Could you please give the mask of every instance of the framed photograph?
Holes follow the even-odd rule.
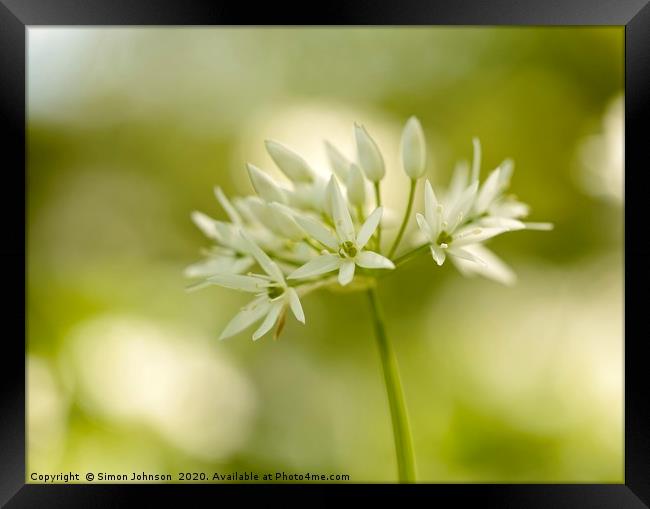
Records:
[[[2,411],[0,501],[8,507],[124,507],[139,499],[186,502],[187,494],[312,496],[419,494],[439,503],[474,503],[497,508],[650,508],[650,419],[643,347],[649,327],[640,319],[648,277],[642,190],[644,126],[649,113],[650,9],[646,0],[539,2],[505,0],[325,6],[319,19],[312,14],[287,18],[212,3],[0,0],[0,97],[7,192],[2,204],[6,225],[2,252],[8,277]]]

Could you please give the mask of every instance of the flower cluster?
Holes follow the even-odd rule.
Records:
[[[381,182],[387,170],[379,147],[363,126],[354,125],[356,156],[352,161],[327,141],[325,147],[331,168],[326,174],[317,171],[295,152],[275,141],[266,141],[267,152],[288,181],[280,183],[252,164],[246,165],[255,195],[228,199],[219,187],[215,189],[215,196],[228,217],[228,221],[215,220],[198,211],[192,214],[193,221],[214,244],[205,254],[205,259],[186,268],[186,275],[201,279],[191,289],[215,285],[255,294],[255,298],[234,317],[222,333],[221,338],[231,337],[257,322],[262,322],[252,339],[260,338],[276,326],[276,338],[283,328],[288,309],[300,323],[306,322],[299,298],[318,288],[334,285],[346,286],[355,281],[370,282],[401,265],[420,251],[429,250],[436,264],[441,266],[448,257],[461,273],[468,275],[478,274],[506,284],[514,282],[514,273],[501,260],[483,245],[484,241],[506,232],[524,229],[551,229],[549,223],[528,223],[521,220],[529,213],[527,205],[506,194],[513,168],[511,160],[504,161],[480,184],[481,148],[475,138],[472,164],[458,163],[448,189],[436,194],[428,179],[424,184],[424,213],[415,213],[421,242],[394,258],[410,219],[418,180],[426,173],[426,143],[420,122],[414,116],[407,121],[402,134],[401,157],[403,170],[412,183],[403,220],[387,251],[383,250],[382,231],[390,228],[385,219],[381,199]],[[263,274],[248,271],[258,265]]]

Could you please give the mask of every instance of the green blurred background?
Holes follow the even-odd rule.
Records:
[[[330,139],[352,156],[352,122],[363,122],[382,147],[389,169],[385,200],[401,211],[408,183],[397,165],[400,128],[412,113],[421,119],[429,145],[429,179],[445,185],[456,160],[471,157],[471,136],[483,140],[484,175],[507,156],[516,161],[512,190],[532,207],[531,220],[555,222],[553,233],[523,232],[500,237],[489,245],[519,273],[515,288],[460,276],[449,263],[439,269],[427,256],[383,280],[380,293],[400,364],[411,421],[420,481],[437,482],[623,482],[622,188],[623,184],[623,28],[433,28],[340,29],[30,28],[28,38],[28,459],[28,471],[179,472],[282,471],[350,474],[352,481],[394,481],[395,463],[388,408],[364,294],[320,292],[305,299],[306,327],[290,320],[281,339],[252,342],[248,333],[220,343],[216,337],[248,296],[215,287],[188,295],[182,272],[208,244],[188,218],[194,209],[222,218],[211,187],[219,184],[231,195],[251,192],[244,167],[246,160],[273,172],[262,141],[271,137],[292,146],[317,168],[326,166],[322,139]]]

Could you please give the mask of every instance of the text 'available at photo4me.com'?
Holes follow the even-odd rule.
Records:
[[[344,482],[351,481],[350,474],[311,472],[287,472],[283,471],[273,472],[188,472],[166,473],[132,472],[70,472],[53,473],[31,472],[28,479],[33,483],[60,483],[64,484],[89,483],[109,483],[118,482],[122,483],[183,482],[195,483],[200,482],[228,483],[247,482]]]

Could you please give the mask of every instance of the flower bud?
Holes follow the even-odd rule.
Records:
[[[217,222],[215,220],[203,213],[198,211],[193,211],[191,214],[191,218],[194,223],[203,233],[206,237],[211,238],[216,240],[220,240],[217,230],[215,226]]]
[[[247,166],[251,182],[255,190],[260,197],[268,202],[277,201],[275,202],[286,203],[285,191],[266,174],[252,164],[248,163]]]
[[[280,170],[293,182],[304,182],[308,183],[313,181],[314,176],[313,171],[302,157],[286,147],[279,143],[268,139],[265,143],[267,151]]]
[[[424,175],[426,168],[426,144],[423,131],[419,120],[413,116],[407,122],[402,133],[401,148],[402,163],[405,172],[411,180],[416,180]]]
[[[268,209],[272,220],[276,227],[276,231],[288,238],[295,241],[304,239],[306,235],[302,228],[298,225],[293,216],[290,209],[284,205],[274,202],[268,205]]]
[[[363,126],[355,124],[354,130],[359,163],[368,180],[374,183],[378,182],[385,176],[385,168],[383,158],[376,143],[369,135]]]
[[[344,182],[347,181],[350,165],[350,161],[335,147],[329,142],[325,140],[325,148],[327,156],[333,171],[340,180]]]
[[[353,163],[351,165],[346,184],[347,194],[348,201],[354,206],[359,207],[364,207],[366,197],[365,180],[362,172],[358,165]]]

